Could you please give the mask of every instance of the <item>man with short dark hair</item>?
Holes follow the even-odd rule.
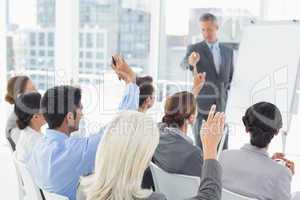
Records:
[[[196,122],[194,126],[195,143],[202,148],[199,137],[199,133],[202,123],[207,117],[208,111],[214,103],[217,107],[217,111],[223,112],[225,111],[228,94],[233,75],[233,51],[219,42],[217,35],[219,28],[217,18],[212,14],[206,13],[199,18],[201,31],[204,41],[194,44],[188,46],[186,54],[181,64],[184,69],[189,69],[195,73],[206,72],[206,82],[204,85],[197,98],[198,110]],[[227,139],[225,143],[225,148],[227,148]]]
[[[47,90],[42,99],[41,106],[45,119],[49,126],[41,140],[34,146],[32,155],[27,166],[36,184],[42,189],[51,192],[66,196],[71,200],[76,200],[76,192],[80,177],[91,174],[94,170],[95,157],[97,148],[102,136],[103,127],[99,132],[88,137],[74,137],[70,136],[72,132],[78,130],[80,120],[82,116],[81,91],[79,88],[68,86],[59,86]],[[119,110],[135,110],[138,108],[139,96],[139,89],[135,82],[136,75],[121,57],[116,56],[116,70],[126,82],[127,86]]]

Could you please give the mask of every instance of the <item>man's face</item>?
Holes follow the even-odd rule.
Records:
[[[201,21],[200,24],[200,29],[204,39],[205,40],[210,43],[212,43],[216,41],[217,39],[218,26],[216,22],[210,21]]]
[[[78,130],[79,128],[79,124],[81,119],[83,115],[82,110],[83,108],[81,102],[79,108],[76,108],[75,113],[71,113],[73,117],[70,118],[72,119],[68,121],[68,128],[70,133]]]
[[[83,115],[83,111],[82,113],[83,107],[81,103],[80,104],[79,108],[76,109],[76,113],[75,124],[75,128],[74,126],[75,130],[76,132],[79,128],[79,124],[81,119]]]

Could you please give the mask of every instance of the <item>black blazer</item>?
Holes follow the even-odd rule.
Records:
[[[188,63],[188,58],[193,51],[198,52],[201,58],[197,66],[197,72],[206,72],[206,82],[197,98],[198,110],[198,114],[206,115],[212,105],[216,104],[218,111],[225,111],[228,94],[228,90],[230,89],[230,85],[232,81],[233,73],[233,50],[221,44],[219,44],[221,56],[221,60],[220,73],[218,74],[215,67],[214,63],[213,56],[208,46],[205,41],[198,43],[188,46],[186,54],[182,62],[181,61],[181,66],[185,69],[194,70]]]

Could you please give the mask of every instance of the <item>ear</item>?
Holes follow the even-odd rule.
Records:
[[[193,114],[191,115],[190,115],[188,119],[187,119],[189,124],[193,124],[195,120],[195,115]]]
[[[150,104],[151,102],[151,97],[150,96],[148,97],[147,98],[146,100],[145,103]]]
[[[38,119],[39,118],[39,114],[35,114],[37,113],[33,114],[33,118],[32,116],[33,119]]]
[[[72,120],[74,120],[74,114],[72,112],[68,112],[66,116],[67,121]]]

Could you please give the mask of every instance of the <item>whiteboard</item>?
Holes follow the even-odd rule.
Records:
[[[300,25],[296,23],[271,24],[257,24],[249,25],[245,27],[237,58],[232,86],[229,95],[226,111],[226,115],[228,124],[234,126],[242,126],[242,118],[247,108],[255,103],[262,101],[267,101],[273,103],[279,107],[283,116],[283,130],[288,131],[291,119],[291,114],[296,94],[297,78],[299,66],[300,50]]]

